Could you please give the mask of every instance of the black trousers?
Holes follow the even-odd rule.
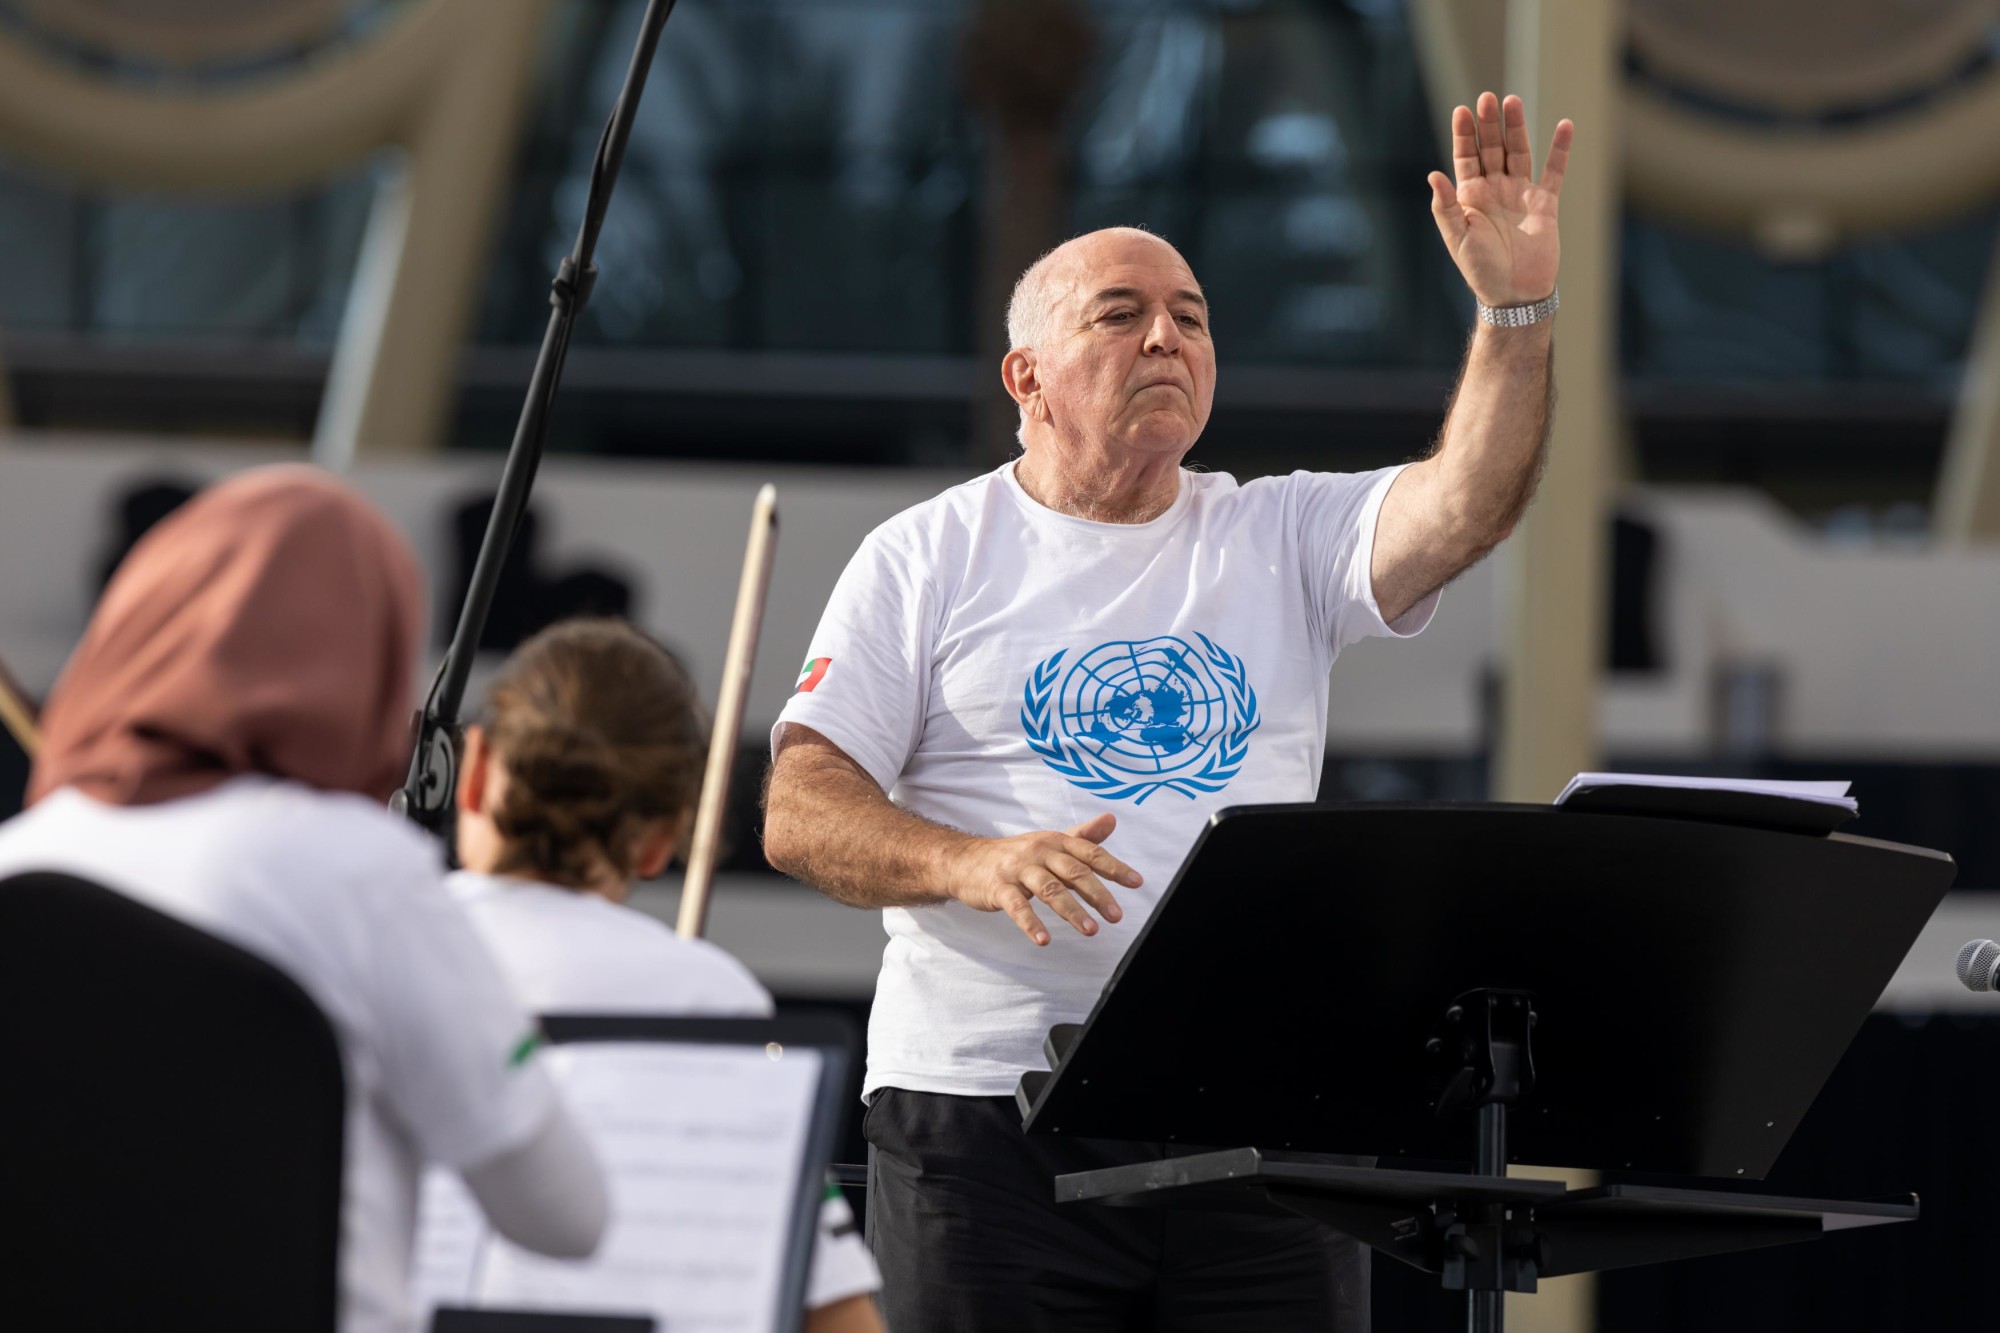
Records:
[[[882,1309],[890,1333],[1329,1333],[1367,1333],[1369,1326],[1369,1257],[1365,1248],[1306,1219],[1054,1202],[1053,1179],[1056,1174],[1163,1159],[1170,1146],[1025,1135],[1012,1099],[963,1097],[883,1088],[873,1095],[863,1123],[870,1149],[867,1238],[883,1274]]]

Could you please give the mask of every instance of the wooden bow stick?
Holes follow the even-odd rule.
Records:
[[[0,661],[0,721],[32,762],[40,751],[40,734],[37,726],[36,711],[26,694],[4,664]]]
[[[775,488],[767,483],[756,496],[713,727],[710,750],[699,800],[676,930],[682,938],[700,938],[705,932],[708,902],[719,851],[722,822],[772,570],[776,538]]]

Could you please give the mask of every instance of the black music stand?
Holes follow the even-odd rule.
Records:
[[[1839,834],[1816,836],[1685,820],[1506,805],[1297,806],[1235,808],[1214,817],[1084,1023],[1055,1029],[1045,1046],[1053,1071],[1024,1074],[1019,1095],[1027,1131],[1195,1145],[1251,1145],[1057,1178],[1059,1200],[1288,1211],[1315,1218],[1469,1294],[1473,1330],[1499,1330],[1503,1290],[1533,1291],[1539,1278],[1726,1252],[1916,1217],[1915,1198],[1876,1204],[1787,1199],[1740,1190],[1767,1172],[1950,884],[1953,862],[1942,853]],[[1507,1162],[1719,1178],[1696,1185],[1613,1183],[1586,1190],[1505,1176]],[[1470,1161],[1472,1173],[1337,1166],[1298,1159],[1313,1152]]]

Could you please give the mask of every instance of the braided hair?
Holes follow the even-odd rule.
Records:
[[[634,876],[642,832],[651,821],[678,819],[695,802],[700,786],[708,721],[687,671],[671,653],[621,620],[579,619],[559,623],[533,636],[510,657],[490,690],[481,725],[508,773],[507,788],[493,819],[504,845],[494,870],[579,889],[588,887],[594,869],[606,861],[624,879]]]

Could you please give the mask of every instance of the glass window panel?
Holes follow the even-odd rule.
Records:
[[[1693,234],[1640,217],[1627,217],[1623,239],[1623,353],[1628,373],[1641,378],[1677,379],[1907,382],[1951,389],[1959,376],[1982,294],[2000,212],[1991,209],[1920,233],[1862,239],[1814,262],[1782,262],[1735,238]]]
[[[681,0],[664,37],[598,251],[602,271],[579,340],[625,346],[964,354],[971,351],[987,132],[960,92],[960,43],[973,0]],[[1137,221],[1179,243],[1212,293],[1221,347],[1233,362],[1445,368],[1457,358],[1470,303],[1429,222],[1422,179],[1440,158],[1406,17],[1394,0],[1082,0],[1100,35],[1068,135],[1074,229]],[[43,176],[0,166],[0,328],[128,339],[198,337],[328,345],[336,334],[373,190],[369,172],[293,198],[224,201],[101,196]],[[1765,378],[1951,385],[1963,360],[2000,212],[1991,211],[1916,234],[1863,241],[1811,265],[1774,262],[1738,240],[1694,235],[1635,215],[1624,228],[1622,334],[1627,371],[1642,379]],[[475,337],[487,343],[534,344],[547,320],[547,282],[575,235],[589,162],[626,67],[643,0],[599,0],[556,8],[535,116],[527,130]],[[354,14],[377,22],[393,5],[356,3]]]
[[[13,330],[66,333],[79,326],[78,307],[80,302],[79,207],[74,195],[41,177],[0,171],[0,326]]]
[[[970,351],[985,134],[957,83],[967,0],[682,0],[663,40],[599,256],[606,277],[586,318],[583,339],[639,345],[913,352]],[[1214,293],[1231,355],[1248,359],[1449,364],[1464,320],[1424,206],[1421,182],[1435,155],[1406,26],[1396,5],[1218,0],[1097,0],[1086,7],[1101,33],[1073,125],[1074,229],[1138,221],[1181,243]],[[522,174],[526,201],[546,200],[536,248],[548,273],[571,246],[595,139],[618,87],[642,4],[624,0],[574,41],[571,57],[587,66],[566,132],[539,135]],[[523,285],[512,273],[496,288],[481,330],[492,341],[529,341],[545,319],[541,281]]]
[[[114,340],[171,338],[262,339],[318,345],[332,342],[350,281],[374,186],[366,173],[296,197],[246,201],[98,195],[16,171],[0,170],[0,324],[18,331],[84,334]]]

